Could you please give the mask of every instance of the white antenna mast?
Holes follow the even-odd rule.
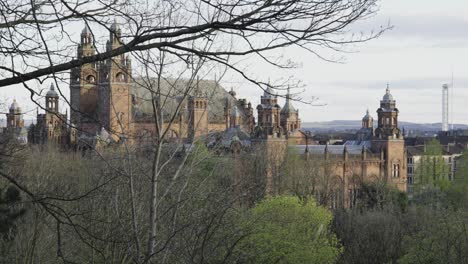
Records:
[[[450,116],[451,130],[453,134],[454,129],[453,116],[453,107],[454,103],[453,99],[454,89],[454,74],[453,65],[452,68],[452,75],[451,84],[450,101]]]

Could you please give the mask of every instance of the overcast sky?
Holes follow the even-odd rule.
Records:
[[[451,82],[452,68],[454,73],[453,122],[468,124],[468,0],[383,0],[377,16],[361,23],[356,28],[366,29],[389,23],[395,27],[380,38],[352,48],[358,53],[345,54],[346,64],[335,64],[322,61],[311,55],[296,49],[287,55],[302,62],[302,67],[294,71],[293,75],[304,82],[306,90],[301,96],[305,98],[317,96],[327,105],[320,108],[296,103],[296,107],[300,109],[300,115],[303,121],[350,120],[361,119],[368,107],[375,117],[375,112],[384,93],[387,81],[390,85],[391,91],[397,101],[397,106],[400,111],[400,120],[416,122],[441,122],[441,87],[444,82]],[[258,97],[261,91],[239,88],[239,94]]]
[[[259,78],[275,78],[293,76],[303,82],[305,90],[300,96],[305,99],[316,95],[325,106],[313,106],[302,104],[296,102],[295,107],[299,109],[302,120],[307,122],[333,120],[354,120],[361,119],[368,107],[375,117],[375,112],[384,93],[387,82],[390,84],[391,92],[397,101],[397,106],[400,111],[400,120],[416,122],[441,122],[441,87],[444,82],[451,83],[452,70],[454,75],[453,104],[453,122],[468,124],[468,0],[382,0],[378,15],[354,26],[358,30],[376,28],[389,22],[395,27],[378,39],[352,47],[353,53],[341,54],[333,54],[337,56],[345,56],[346,61],[342,64],[325,62],[310,54],[296,48],[290,49],[283,55],[300,63],[301,67],[292,71],[281,71],[252,69]],[[223,85],[227,87],[233,86],[239,97],[246,97],[255,104],[259,102],[260,90],[251,87],[244,81],[234,78],[228,78]],[[28,101],[28,94],[23,90],[10,88],[0,89],[0,100],[7,101],[14,97],[28,110],[36,109]],[[30,119],[36,113],[34,111],[24,118]]]

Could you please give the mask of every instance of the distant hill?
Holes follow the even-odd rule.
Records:
[[[343,131],[358,130],[361,126],[361,120],[333,120],[335,121],[313,122],[303,122],[302,125],[303,129],[307,130],[318,131]],[[399,128],[404,128],[408,131],[439,131],[441,127],[441,123],[418,123],[399,121]],[[462,124],[454,124],[454,129],[468,129],[468,125]]]

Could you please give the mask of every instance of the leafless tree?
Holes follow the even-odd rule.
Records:
[[[54,231],[49,233],[55,243],[56,255],[64,261],[82,262],[86,259],[143,263],[173,263],[181,249],[186,250],[186,262],[205,262],[208,255],[221,248],[228,255],[237,238],[231,243],[220,243],[227,237],[243,237],[240,233],[213,232],[221,228],[239,200],[238,194],[210,189],[203,184],[208,181],[214,181],[210,186],[218,186],[213,175],[229,174],[219,166],[228,166],[223,162],[202,170],[211,157],[205,153],[203,144],[194,144],[188,149],[179,141],[175,144],[165,144],[184,109],[185,100],[196,91],[199,77],[211,76],[214,70],[219,71],[215,83],[228,71],[234,72],[262,89],[269,84],[252,76],[239,62],[247,57],[258,59],[280,68],[290,68],[296,66],[287,60],[271,59],[272,52],[295,45],[323,59],[322,50],[342,51],[350,44],[368,41],[382,34],[386,27],[365,35],[352,35],[348,28],[356,21],[367,18],[376,12],[378,0],[304,1],[293,0],[235,1],[200,1],[86,0],[70,1],[66,0],[26,1],[0,0],[0,87],[21,84],[30,92],[32,101],[41,93],[30,84],[33,79],[41,83],[51,78],[56,82],[67,82],[67,71],[82,65],[106,60],[129,52],[137,62],[138,77],[134,76],[133,82],[146,89],[149,95],[145,98],[151,106],[150,115],[154,133],[150,135],[147,153],[126,142],[114,150],[96,151],[91,159],[72,156],[49,157],[55,164],[47,163],[43,156],[34,161],[34,152],[25,161],[35,165],[36,170],[2,170],[2,177],[19,188],[38,212],[35,217],[42,220],[31,232],[37,234],[41,224]],[[84,25],[90,28],[97,51],[96,55],[74,58],[75,36],[67,29]],[[114,18],[122,27],[123,45],[113,49],[101,49],[108,31],[115,35]],[[210,201],[217,209],[211,211],[200,205],[191,210],[192,203],[202,203]],[[176,96],[178,100],[170,112],[166,110]],[[140,135],[127,135],[135,141]],[[214,236],[217,243],[207,244]],[[62,97],[68,104],[68,100],[59,88]],[[62,165],[63,159],[74,161]],[[83,169],[83,173],[76,172],[77,167]],[[229,184],[227,189],[237,189]]]

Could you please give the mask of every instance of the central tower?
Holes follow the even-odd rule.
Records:
[[[403,136],[398,126],[398,115],[399,111],[396,107],[396,102],[390,92],[389,84],[387,84],[386,92],[381,101],[380,102],[380,107],[377,111],[378,117],[378,124],[372,142],[371,147],[374,153],[382,153],[384,162],[381,165],[381,175],[385,181],[391,184],[401,191],[406,191],[406,159],[405,146]]]
[[[70,90],[71,118],[71,122],[79,127],[84,133],[95,134],[99,127],[98,116],[98,70],[97,63],[89,63],[73,69],[71,71]],[[77,58],[82,59],[85,57],[96,55],[96,48],[95,48],[93,35],[87,24],[81,33],[81,40],[77,50]]]
[[[129,57],[122,54],[106,60],[101,63],[99,69],[99,109],[98,109],[101,126],[110,132],[115,139],[127,137],[132,132],[131,125],[131,87],[132,83],[131,70],[131,61]],[[105,51],[110,52],[122,46],[121,33],[121,29],[115,20],[110,29],[110,38],[107,43]]]

